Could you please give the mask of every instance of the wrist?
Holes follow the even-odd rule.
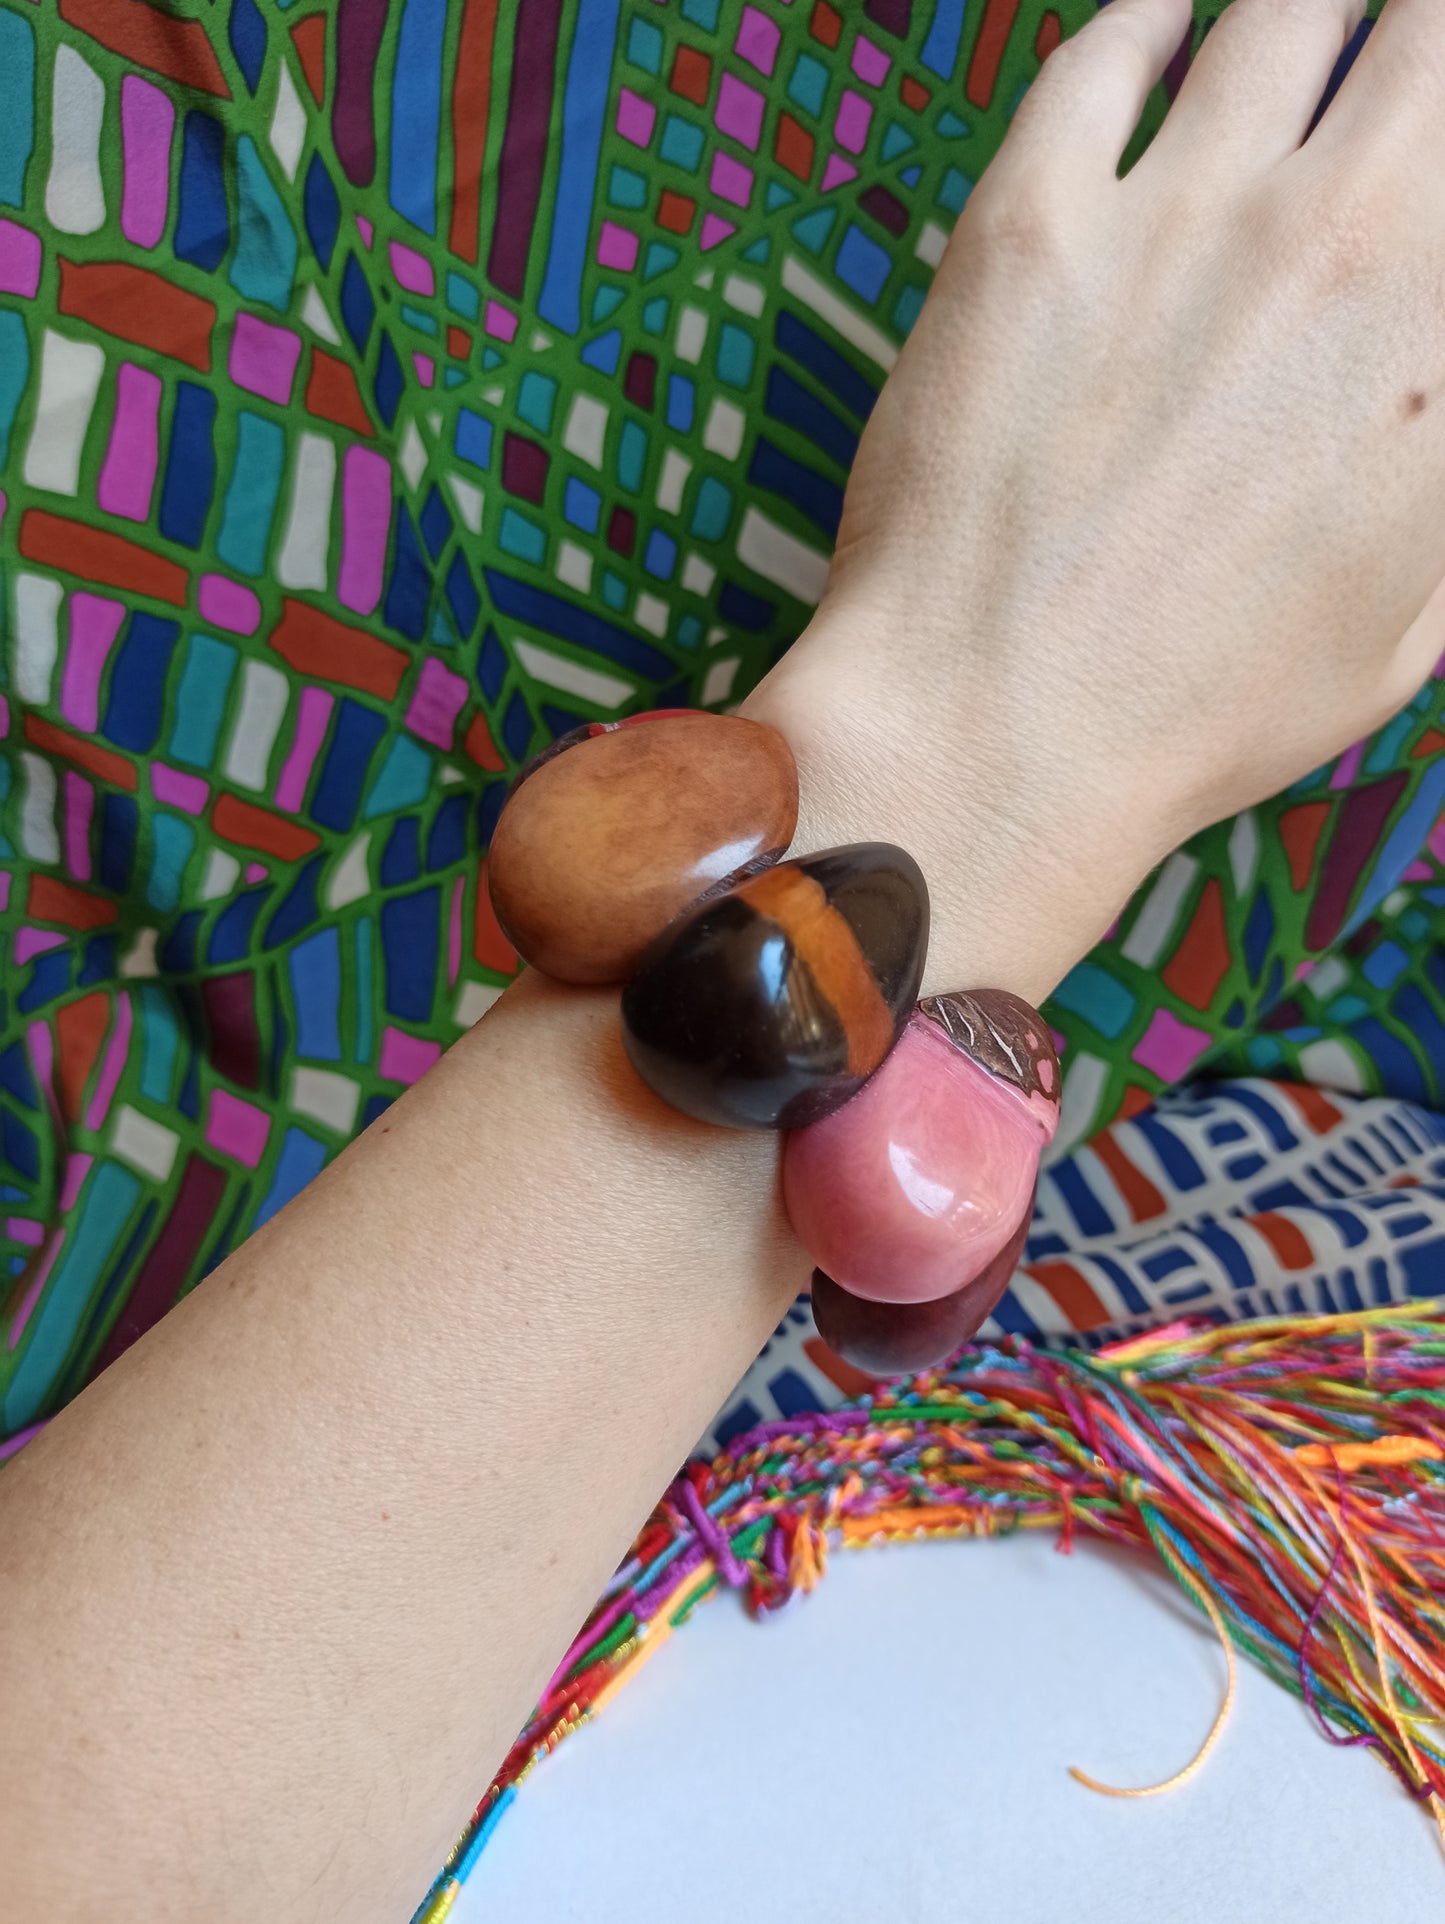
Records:
[[[806,635],[743,704],[739,712],[779,728],[792,747],[799,766],[801,807],[793,854],[853,841],[890,840],[911,852],[927,877],[932,903],[932,930],[924,994],[980,985],[1006,988],[1037,1005],[1100,938],[1138,884],[1173,844],[1159,817],[1120,775],[1119,757],[1072,732],[1062,753],[1048,706],[1017,700],[1011,721],[995,688],[982,700],[957,683],[923,701],[904,681],[879,688],[875,672],[853,674],[851,663],[876,659],[876,644],[863,645],[863,617],[826,600]]]

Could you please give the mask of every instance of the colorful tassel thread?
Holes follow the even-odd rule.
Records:
[[[641,1534],[506,1760],[413,1924],[444,1918],[516,1787],[538,1761],[607,1702],[704,1598],[725,1586],[742,1592],[751,1611],[773,1610],[821,1580],[832,1544],[853,1548],[907,1539],[1002,1535],[1020,1528],[1058,1529],[1062,1549],[1089,1534],[1153,1551],[1231,1645],[1300,1697],[1330,1743],[1372,1749],[1445,1828],[1445,1372],[1445,1301],[1333,1317],[1268,1319],[1224,1326],[1178,1323],[1095,1353],[1040,1351],[1021,1339],[964,1351],[946,1370],[894,1381],[844,1408],[762,1425],[739,1437],[712,1462],[690,1461]],[[1222,1728],[1222,1715],[1199,1757],[1170,1784],[1193,1774]]]

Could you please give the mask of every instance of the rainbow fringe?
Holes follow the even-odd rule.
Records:
[[[908,1539],[1000,1535],[1023,1527],[1059,1530],[1063,1549],[1085,1534],[1150,1548],[1233,1646],[1302,1698],[1329,1742],[1372,1749],[1439,1819],[1445,1807],[1445,1328],[1445,1300],[1346,1316],[1270,1319],[1219,1327],[1180,1323],[1094,1353],[1040,1351],[1021,1339],[964,1351],[947,1370],[895,1381],[843,1408],[762,1425],[739,1437],[712,1462],[690,1461],[641,1534],[503,1765],[413,1924],[444,1919],[519,1782],[567,1735],[596,1714],[703,1599],[723,1587],[741,1591],[753,1612],[776,1609],[823,1577],[831,1544],[851,1548]]]

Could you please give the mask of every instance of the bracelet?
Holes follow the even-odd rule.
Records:
[[[622,983],[622,1040],[637,1073],[667,1103],[703,1123],[784,1130],[783,1199],[796,1234],[815,1262],[813,1308],[822,1338],[848,1360],[881,1375],[933,1366],[973,1334],[1008,1285],[1030,1224],[1040,1153],[1058,1126],[1060,1074],[1053,1038],[1041,1014],[1007,991],[981,990],[916,1000],[928,951],[929,903],[926,881],[911,855],[887,843],[856,844],[784,861],[798,821],[798,772],[780,732],[742,718],[666,709],[571,731],[521,769],[498,819],[488,858],[488,885],[498,922],[522,958],[551,977],[578,984]]]

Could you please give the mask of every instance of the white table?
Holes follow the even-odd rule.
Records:
[[[453,1915],[459,1924],[530,1919],[563,1924],[993,1924],[1422,1924],[1445,1917],[1445,1862],[1431,1821],[1369,1754],[1328,1747],[1295,1699],[1243,1662],[1234,1720],[1202,1775],[1181,1791],[1142,1803],[1100,1799],[1068,1779],[1069,1763],[1121,1785],[1162,1780],[1191,1757],[1218,1709],[1225,1663],[1214,1635],[1163,1577],[1132,1557],[1090,1546],[1062,1558],[1046,1536],[990,1542],[907,1546],[837,1554],[822,1588],[777,1617],[757,1624],[729,1597],[707,1603],[600,1716],[537,1769],[502,1820]]]

